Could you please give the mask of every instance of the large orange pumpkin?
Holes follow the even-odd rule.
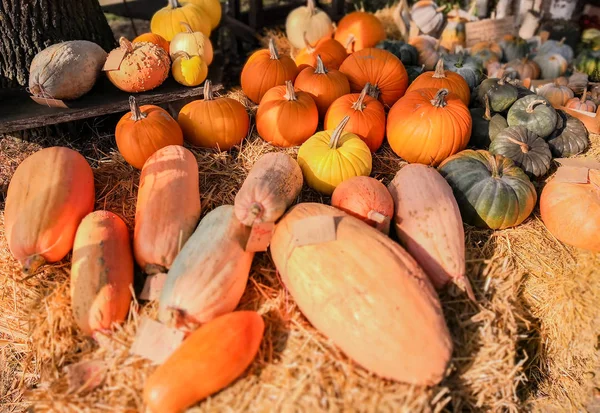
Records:
[[[168,53],[170,48],[170,42],[168,41],[158,34],[153,33],[145,33],[140,35],[133,40],[132,43],[136,43],[147,42],[152,43],[162,48]]]
[[[313,135],[317,129],[319,118],[317,106],[312,98],[308,93],[295,90],[291,81],[287,81],[285,86],[278,86],[269,90],[262,99],[256,114],[256,124],[259,135],[265,140],[275,146],[288,147],[300,145]]]
[[[367,48],[372,48],[378,43],[386,38],[385,30],[382,23],[376,16],[371,13],[360,11],[355,11],[344,16],[339,22],[333,38],[346,47],[349,54]]]
[[[358,135],[367,145],[372,152],[376,152],[382,144],[384,137],[386,120],[384,107],[379,101],[367,94],[371,84],[367,83],[360,94],[347,94],[335,100],[330,106],[325,116],[324,125],[324,130],[334,130],[344,117],[349,116],[350,118],[345,128],[346,131]]]
[[[388,51],[376,48],[367,48],[352,54],[341,64],[340,71],[346,75],[350,83],[351,91],[359,93],[368,82],[374,87],[374,92],[382,103],[389,106],[393,105],[398,99],[404,95],[408,85],[408,76],[403,64],[398,58]]]
[[[259,103],[267,91],[275,86],[284,85],[286,81],[294,81],[298,73],[297,66],[291,57],[286,55],[279,55],[273,39],[269,40],[269,48],[257,51],[252,54],[243,67],[241,75],[241,86],[243,91],[249,99],[255,103]]]
[[[210,80],[206,80],[204,87],[204,99],[191,102],[182,108],[178,116],[178,121],[183,131],[186,141],[198,146],[228,150],[234,146],[240,144],[247,135],[249,128],[249,118],[245,108],[239,101],[226,97],[214,97]]]
[[[463,77],[457,73],[444,70],[444,63],[443,59],[439,59],[436,65],[435,71],[429,71],[421,74],[411,83],[407,90],[407,92],[414,90],[426,88],[432,88],[437,89],[444,88],[458,95],[464,103],[468,106],[470,101],[471,92],[467,83]]]
[[[313,47],[305,38],[305,48],[301,49],[295,57],[295,62],[298,67],[298,70],[302,70],[308,66],[316,67],[317,63],[317,56],[320,56],[325,66],[331,69],[338,69],[347,57],[347,53],[346,50],[337,40],[329,38],[320,39]]]
[[[10,182],[6,199],[4,219],[5,231],[9,248],[13,256],[21,263],[26,274],[33,274],[38,267],[46,262],[51,263],[62,260],[72,248],[77,228],[81,220],[93,210],[95,200],[93,171],[84,157],[77,152],[65,147],[49,147],[41,150],[26,158],[17,168]]]
[[[472,120],[468,108],[456,94],[449,93],[447,89],[438,89],[429,88],[416,90],[408,93],[392,107],[388,115],[387,128],[388,141],[395,153],[410,163],[421,163],[436,166],[448,157],[464,149],[468,143],[471,134]]]

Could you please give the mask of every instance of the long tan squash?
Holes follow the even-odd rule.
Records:
[[[243,251],[251,229],[240,223],[235,216],[233,206],[225,205],[216,208],[204,217],[175,260],[169,272],[159,300],[159,319],[163,322],[179,327],[194,326],[205,323],[223,314],[233,311],[240,301],[246,286],[254,253]]]
[[[439,382],[443,377],[452,353],[452,344],[437,294],[424,272],[402,247],[380,232],[362,221],[330,206],[313,203],[302,203],[293,207],[277,225],[271,243],[271,255],[285,285],[303,313],[316,328],[327,336],[351,358],[367,369],[383,377],[410,383],[431,385]],[[336,216],[337,240],[313,245],[295,246],[294,225],[304,219],[317,216]]]
[[[108,211],[95,211],[85,217],[78,228],[74,242],[71,272],[71,299],[74,318],[79,327],[87,334],[92,335],[97,331],[109,330],[113,323],[122,322],[126,317],[130,306],[134,267],[128,228],[121,218]]]
[[[235,215],[244,224],[249,226],[254,223],[267,222],[274,222],[281,217],[298,196],[302,188],[303,180],[302,172],[297,162],[287,154],[278,152],[272,152],[264,155],[254,164],[247,177],[235,198]]]
[[[158,150],[147,160],[142,169],[136,208],[134,239],[134,252],[136,261],[147,274],[165,272],[170,268],[177,254],[195,229],[201,214],[198,166],[196,159],[190,151],[180,146],[172,145]]]

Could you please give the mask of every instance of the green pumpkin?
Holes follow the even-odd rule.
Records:
[[[495,112],[502,112],[508,109],[517,100],[518,94],[517,89],[513,84],[508,83],[507,79],[488,78],[479,85],[477,93],[479,102],[483,105],[486,94],[489,98],[491,110]]]
[[[531,132],[522,126],[513,126],[505,129],[499,133],[491,143],[489,150],[492,154],[502,155],[510,159],[530,176],[537,177],[543,176],[548,172],[552,157],[547,141]]]
[[[507,120],[509,126],[523,126],[537,135],[543,138],[548,136],[555,130],[557,119],[556,111],[546,99],[538,95],[529,95],[517,100],[508,111]]]
[[[488,133],[490,141],[494,140],[500,132],[509,127],[506,118],[499,114],[495,114],[491,119],[489,123],[489,133]]]
[[[409,44],[402,41],[396,40],[383,40],[376,45],[376,47],[381,49],[386,50],[393,54],[401,60],[404,66],[418,66],[418,53],[417,49],[413,46]]]
[[[578,154],[586,150],[589,146],[588,131],[584,124],[578,119],[561,110],[557,110],[557,126],[555,132],[548,137],[547,141],[552,153],[556,157],[566,157]]]
[[[576,62],[576,66],[577,70],[586,74],[589,76],[589,80],[593,82],[600,82],[600,51],[587,51],[580,54]]]
[[[489,97],[486,95],[484,99],[485,108],[471,108],[470,112],[472,120],[472,124],[471,135],[469,143],[472,147],[483,149],[487,149],[490,145],[489,128],[489,124],[492,118],[489,102]]]
[[[517,59],[521,59],[528,55],[530,51],[529,43],[525,40],[518,36],[506,35],[503,39],[499,44],[503,51],[503,57],[505,61],[509,62]]]
[[[482,71],[481,67],[478,62],[474,59],[461,53],[459,54],[451,54],[443,56],[444,64],[445,69],[457,73],[463,77],[469,86],[471,90],[475,89],[480,82]]]

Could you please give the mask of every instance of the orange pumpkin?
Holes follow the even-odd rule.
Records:
[[[239,101],[226,97],[214,98],[211,80],[206,80],[204,86],[204,99],[194,101],[185,105],[181,110],[178,116],[178,121],[183,131],[186,140],[196,146],[228,150],[241,143],[248,134],[249,126],[249,117],[244,106]]]
[[[458,95],[464,103],[468,106],[470,101],[471,92],[467,83],[463,77],[457,73],[444,70],[444,63],[443,59],[439,59],[436,66],[435,71],[429,71],[421,74],[411,83],[407,90],[407,92],[418,89],[429,88],[439,89],[444,88]]]
[[[316,67],[317,63],[317,56],[320,56],[325,66],[331,69],[339,69],[340,66],[347,57],[346,49],[335,39],[327,38],[321,39],[313,46],[305,39],[305,48],[301,49],[295,57],[295,62],[300,71],[309,66]]]
[[[596,103],[591,99],[589,99],[587,94],[588,92],[586,87],[583,92],[582,96],[580,98],[574,97],[570,99],[566,102],[564,106],[568,108],[582,111],[586,112],[595,113],[597,109]]]
[[[390,106],[394,104],[398,99],[404,95],[408,85],[408,75],[402,63],[398,58],[388,51],[376,48],[367,48],[352,54],[344,61],[339,70],[346,75],[350,83],[351,92],[360,92],[368,82],[372,85],[376,96],[384,104]]]
[[[277,50],[273,39],[269,39],[269,48],[257,51],[252,54],[243,67],[241,75],[241,86],[243,91],[249,99],[255,103],[259,103],[267,91],[275,86],[284,85],[286,81],[294,81],[298,73],[297,66],[291,57],[286,55],[280,56]]]
[[[472,120],[468,108],[456,94],[449,93],[447,89],[434,89],[430,88],[412,91],[394,105],[388,114],[387,131],[388,142],[396,154],[411,163],[421,163],[436,166],[448,157],[464,149],[467,145],[471,136]]]
[[[124,115],[117,124],[115,134],[116,141],[119,151],[127,162],[137,169],[141,169],[148,158],[156,151],[168,145],[183,145],[183,137],[181,129],[175,120],[163,109],[154,105],[146,105],[139,107],[134,97],[130,95],[129,102],[131,111]]]
[[[266,141],[276,146],[283,147],[299,146],[314,134],[318,126],[319,116],[317,107],[313,99],[308,93],[295,90],[291,81],[287,81],[285,86],[278,86],[269,90],[262,99],[256,114],[256,125],[259,135]]]
[[[334,130],[344,117],[349,116],[350,118],[344,130],[353,133],[359,136],[367,145],[372,152],[376,152],[382,144],[384,137],[386,120],[384,107],[379,101],[367,94],[371,84],[367,83],[360,94],[347,94],[335,100],[330,106],[325,116],[324,125],[324,130]]]
[[[356,11],[345,15],[339,22],[333,38],[346,47],[349,54],[367,48],[371,48],[381,41],[385,40],[386,36],[385,30],[382,23],[376,16],[371,13],[360,11]]]
[[[168,41],[158,34],[152,33],[151,32],[140,35],[133,40],[132,43],[138,43],[147,42],[152,43],[160,47],[168,53],[170,48],[170,42]]]
[[[334,69],[328,70],[319,56],[317,56],[317,68],[307,67],[300,72],[295,82],[295,87],[302,91],[309,93],[317,105],[320,117],[324,117],[331,104],[338,98],[346,94],[350,93],[350,86],[348,80],[345,75],[338,70]]]

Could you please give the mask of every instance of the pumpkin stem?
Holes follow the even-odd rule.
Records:
[[[189,60],[191,57],[186,51],[182,50],[181,50],[179,51],[178,51],[172,55],[172,58],[176,58],[174,59],[181,57],[187,59],[185,60]]]
[[[312,46],[308,40],[307,36],[307,32],[305,31],[303,34],[303,39],[305,43],[305,47],[307,51],[307,53],[311,54],[314,53],[315,49],[314,46]]]
[[[587,100],[587,88],[585,88],[581,97],[580,100],[581,103],[585,103]]]
[[[526,112],[530,114],[534,112],[534,109],[537,105],[546,103],[546,101],[541,99],[535,99],[537,100],[533,100],[528,106],[527,105]]]
[[[433,106],[438,107],[444,107],[448,104],[445,100],[445,98],[448,94],[449,93],[448,89],[443,88],[439,90],[438,91],[432,100],[430,101]]]
[[[320,55],[317,55],[317,66],[314,73],[317,74],[327,74],[328,72],[328,71],[325,67]]]
[[[352,104],[352,109],[357,110],[362,112],[366,105],[364,105],[363,101],[371,87],[370,83],[367,82],[361,92],[357,100],[357,101]]]
[[[331,135],[330,141],[329,144],[329,148],[333,149],[337,149],[338,145],[344,129],[350,119],[350,116],[345,116],[334,130]]]
[[[286,93],[284,96],[285,99],[289,101],[295,101],[298,99],[297,98],[292,81],[287,80],[289,81],[286,81]]]
[[[147,264],[144,268],[144,272],[148,275],[154,275],[168,272],[167,268],[161,265],[157,264]]]
[[[491,168],[491,175],[493,178],[497,178],[501,177],[501,176],[498,165],[500,155],[492,155],[490,162]]]
[[[36,254],[26,258],[23,264],[22,272],[28,275],[32,275],[36,272],[38,268],[46,263],[46,261],[43,256],[39,255],[40,254]]]
[[[129,53],[133,52],[134,49],[132,44],[128,39],[124,37],[120,37],[119,42],[120,48],[127,50],[125,51]]]
[[[270,59],[273,60],[279,60],[279,56],[278,51],[275,45],[274,39],[270,37],[269,42],[269,47],[268,47],[270,54]]]
[[[368,92],[369,96],[370,96],[377,100],[379,99],[380,91],[380,90],[377,85],[370,85],[369,88]]]
[[[562,46],[566,40],[566,37],[562,37],[560,41],[558,42],[559,46]]]
[[[314,0],[307,0],[307,7],[311,16],[315,15],[316,13],[316,9]]]
[[[249,213],[252,218],[253,223],[256,220],[261,217],[264,211],[263,207],[259,204],[259,203],[255,202],[250,206],[250,210]]]
[[[138,105],[134,96],[133,95],[129,97],[129,104],[131,112],[131,119],[136,122],[145,118],[146,118],[146,114],[142,113]]]
[[[440,58],[437,63],[435,68],[435,72],[431,77],[437,79],[446,78],[444,68],[444,62],[442,58]]]
[[[524,142],[518,140],[511,137],[507,137],[507,139],[508,141],[518,145],[520,146],[523,153],[528,153],[530,149],[529,145],[528,145]]]
[[[355,36],[352,34],[350,34],[347,39],[345,46],[346,50],[350,50],[351,46],[355,41]],[[353,50],[353,47],[352,48]]]
[[[211,81],[207,79],[204,84],[203,92],[204,96],[204,100],[207,101],[214,100],[214,97],[212,87],[212,83]]]
[[[194,32],[191,26],[186,22],[180,22],[180,25],[184,28],[185,32],[190,34]]]
[[[367,218],[377,223],[381,224],[385,221],[387,217],[383,214],[375,210],[370,210],[367,215]]]
[[[458,61],[453,65],[457,68],[462,68],[464,64],[464,53],[460,53],[458,56]]]
[[[172,9],[180,8],[181,6],[178,1],[179,0],[168,0],[168,6]]]
[[[489,122],[491,119],[491,112],[489,99],[489,95],[487,93],[484,97],[485,111],[484,115],[484,119],[488,120]]]

